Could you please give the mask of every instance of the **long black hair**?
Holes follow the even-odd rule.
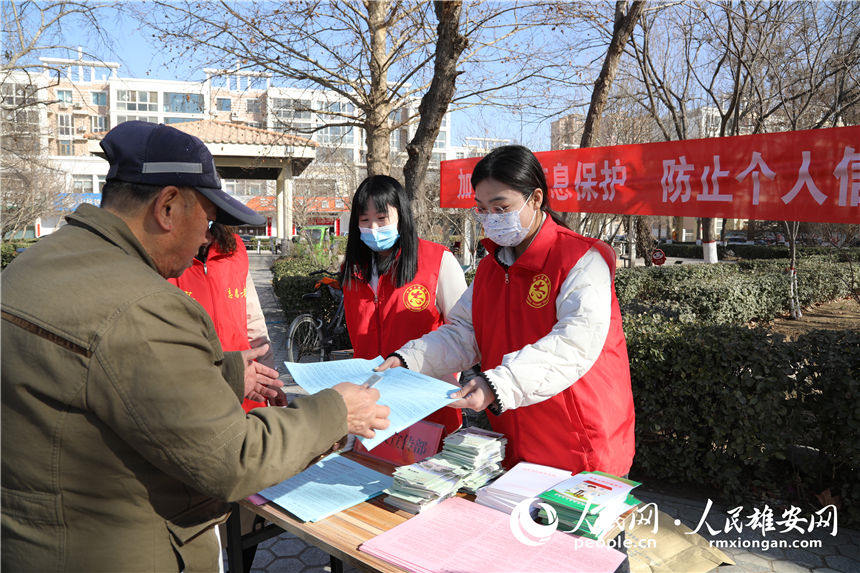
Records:
[[[512,189],[521,193],[526,201],[536,188],[540,188],[542,192],[542,198],[540,210],[546,213],[558,224],[567,227],[560,215],[551,208],[548,201],[549,197],[548,187],[543,169],[537,158],[528,148],[518,145],[509,145],[496,148],[478,162],[472,172],[471,179],[472,189],[476,188],[478,184],[486,179],[493,179],[508,186]]]
[[[411,208],[411,201],[402,185],[394,178],[383,175],[375,175],[367,178],[358,186],[352,201],[349,229],[343,272],[343,283],[348,284],[351,280],[358,279],[369,282],[372,270],[372,262],[375,257],[379,276],[390,273],[396,287],[400,287],[412,281],[417,271],[418,247],[418,239]],[[397,210],[399,238],[387,257],[373,251],[361,241],[359,227],[360,216],[365,212],[371,201],[377,211],[387,212],[390,205]]]

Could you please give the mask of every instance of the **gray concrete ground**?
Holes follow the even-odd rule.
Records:
[[[716,569],[725,572],[754,573],[762,572],[801,573],[860,572],[860,532],[840,528],[835,536],[830,535],[830,529],[818,528],[809,533],[792,532],[784,535],[768,532],[766,536],[746,525],[747,517],[757,508],[746,506],[741,513],[743,526],[741,532],[734,531],[729,534],[711,535],[705,526],[698,532],[709,540],[724,540],[737,545],[719,548],[737,563],[733,566],[722,566]],[[307,544],[287,533],[260,544],[251,571],[270,573],[305,573],[329,571],[329,558],[324,552]],[[284,353],[283,343],[287,326],[283,321],[283,315],[271,286],[271,274],[269,270],[273,257],[266,254],[251,254],[252,275],[257,288],[275,347],[277,364],[282,364]],[[637,496],[647,503],[655,503],[660,510],[696,531],[706,506],[708,495],[686,492],[681,496],[649,489],[646,484],[637,490]],[[714,505],[707,514],[707,522],[714,530],[724,530],[727,518],[726,509]],[[303,393],[287,376],[283,376],[290,393]],[[771,544],[775,541],[784,546],[762,548],[762,538]],[[345,571],[352,572],[356,570],[345,566]],[[801,513],[802,517],[809,518],[809,513]],[[781,514],[774,517],[779,522]]]

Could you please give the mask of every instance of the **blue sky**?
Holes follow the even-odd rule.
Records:
[[[140,29],[139,24],[129,17],[115,10],[110,9],[103,13],[102,23],[108,36],[107,42],[93,36],[87,29],[67,25],[63,31],[68,46],[82,46],[85,51],[105,61],[113,61],[122,64],[118,74],[124,77],[150,77],[155,79],[204,80],[201,67],[190,63],[184,64],[169,63],[169,56],[164,48],[157,45],[151,33]],[[452,145],[462,145],[464,137],[489,137],[507,139],[527,145],[536,151],[550,149],[550,120],[538,121],[528,114],[486,107],[474,107],[469,109],[455,111],[453,120]],[[53,55],[64,57],[77,57],[74,53]]]

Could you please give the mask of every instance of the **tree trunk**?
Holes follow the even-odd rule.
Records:
[[[796,240],[799,228],[799,223],[784,221],[785,226],[788,238],[790,255],[789,280],[790,312],[791,319],[798,319],[802,318],[802,313],[799,300],[797,285],[797,279],[796,264],[797,260],[796,253]]]
[[[635,0],[628,10],[628,2],[624,0],[617,0],[615,7],[615,19],[612,37],[609,44],[602,68],[595,83],[580,142],[580,148],[592,147],[602,117],[623,50],[646,4],[645,0]],[[564,216],[565,223],[575,231],[579,226],[578,214],[568,213]]]
[[[684,227],[684,217],[673,217],[672,220],[673,229],[673,233],[672,237],[673,241],[683,242],[685,238]]]
[[[748,241],[752,241],[755,240],[756,230],[756,221],[750,218],[747,223],[747,231],[746,236]]]
[[[656,247],[656,243],[653,237],[651,226],[651,218],[646,216],[637,216],[635,219],[637,253],[643,257],[645,266],[652,266],[651,256]]]
[[[455,1],[434,1],[434,9],[438,20],[434,70],[434,74],[429,88],[422,98],[419,108],[420,118],[415,135],[406,147],[408,158],[404,168],[405,189],[412,198],[423,196],[428,165],[431,158],[435,140],[438,136],[441,123],[455,92],[457,75],[457,63],[468,42],[460,32],[460,22],[462,7],[462,0]]]
[[[366,3],[370,36],[370,76],[369,105],[366,111],[365,125],[367,154],[366,161],[368,175],[390,175],[390,136],[391,130],[388,118],[391,111],[390,105],[386,105],[388,85],[388,74],[387,61],[388,57],[387,40],[388,31],[386,20],[390,4],[387,0],[380,0]]]
[[[474,263],[474,246],[475,242],[474,231],[474,221],[468,209],[463,215],[462,222],[461,258],[460,263],[465,266],[472,266]]]
[[[580,144],[582,148],[591,146],[598,131],[601,118],[605,108],[610,90],[624,49],[646,4],[645,0],[635,0],[629,8],[627,0],[618,0],[615,6],[615,20],[613,33],[601,71],[595,83],[590,105],[585,120]]]
[[[702,218],[701,221],[702,236],[703,258],[705,263],[717,263],[718,261],[716,237],[715,236],[715,221],[711,218]]]
[[[637,257],[636,240],[636,225],[635,223],[636,217],[631,215],[627,217],[626,225],[627,229],[628,256],[627,267],[631,268],[635,267],[635,261]]]

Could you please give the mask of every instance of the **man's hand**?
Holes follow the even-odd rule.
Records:
[[[457,392],[450,395],[457,400],[446,405],[455,408],[468,408],[477,411],[481,411],[485,409],[495,400],[495,396],[485,379],[481,376],[475,376]]]
[[[404,367],[403,362],[396,356],[392,356],[387,358],[384,362],[374,369],[376,372],[383,371],[390,368],[399,367]]]
[[[244,397],[254,401],[265,402],[268,398],[273,405],[286,405],[286,397],[280,389],[284,383],[278,379],[279,373],[275,370],[259,363],[254,360],[268,352],[269,345],[264,345],[254,349],[241,351],[245,364],[244,386],[245,390]]]
[[[390,412],[389,407],[377,404],[380,395],[377,389],[345,382],[333,386],[333,389],[340,393],[347,407],[347,415],[348,433],[372,439],[375,435],[374,430],[387,428],[390,423],[388,416]]]

